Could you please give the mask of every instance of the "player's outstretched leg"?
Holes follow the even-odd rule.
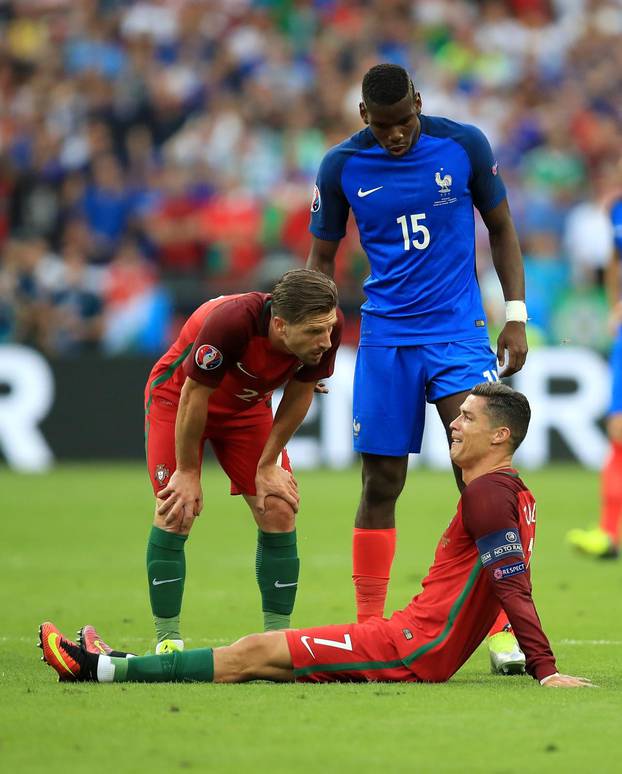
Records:
[[[89,653],[64,636],[53,623],[45,622],[39,628],[39,644],[43,651],[43,659],[58,675],[60,681],[137,682],[241,682],[256,679],[279,681],[293,681],[291,658],[285,634],[281,632],[272,632],[244,637],[233,645],[215,649],[203,648],[165,654],[126,658],[99,653]]]
[[[277,682],[290,682],[294,680],[293,665],[286,634],[280,630],[245,636],[229,646],[214,648],[214,682],[225,683],[235,683],[256,680],[267,680]]]
[[[211,648],[198,649],[186,652],[177,651],[167,654],[126,658],[128,654],[112,655],[119,652],[111,650],[111,655],[98,652],[90,652],[64,636],[54,624],[45,621],[39,628],[39,645],[43,650],[42,660],[57,672],[60,681],[135,682],[212,682],[214,675],[213,652]]]

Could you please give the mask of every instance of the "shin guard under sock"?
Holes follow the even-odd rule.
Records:
[[[181,639],[179,620],[185,583],[186,569],[184,548],[187,536],[169,532],[153,526],[149,537],[146,562],[151,605],[159,641],[166,639]]]
[[[154,655],[123,659],[104,656],[99,657],[97,669],[97,678],[101,682],[212,682],[214,677],[214,661],[212,648],[201,648],[192,650],[161,655]]]
[[[296,596],[300,565],[297,553],[296,531],[281,533],[268,533],[258,529],[256,560],[256,576],[261,595],[264,618],[264,628],[268,630],[288,628]]]

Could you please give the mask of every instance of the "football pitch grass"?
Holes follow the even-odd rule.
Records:
[[[529,678],[490,676],[487,653],[482,646],[452,680],[445,685],[321,685],[252,683],[243,685],[59,685],[52,670],[42,664],[35,643],[38,623],[49,618],[70,635],[81,625],[92,622],[114,646],[142,653],[152,647],[152,631],[143,559],[153,506],[142,465],[62,466],[43,476],[20,476],[0,470],[3,523],[0,593],[3,624],[0,634],[0,767],[7,772],[168,772],[183,769],[214,772],[358,772],[619,772],[622,765],[622,562],[591,562],[570,552],[563,542],[566,529],[596,520],[598,501],[598,475],[573,467],[556,467],[524,475],[538,502],[537,538],[532,571],[536,604],[562,671],[592,678],[598,690],[546,690]],[[228,496],[227,482],[219,470],[208,467],[204,474],[205,509],[187,545],[188,574],[182,624],[188,647],[225,644],[260,627],[260,609],[254,575],[255,530],[242,500]],[[298,473],[302,504],[298,522],[301,580],[293,624],[303,626],[351,621],[354,609],[350,572],[351,527],[359,493],[359,470]],[[430,565],[437,540],[453,514],[458,495],[448,473],[412,471],[398,507],[398,547],[386,611],[407,604]]]

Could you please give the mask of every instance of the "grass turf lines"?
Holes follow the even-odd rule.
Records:
[[[524,474],[538,501],[538,529],[533,561],[534,598],[563,672],[592,677],[599,690],[554,691],[542,689],[529,678],[500,678],[489,675],[487,652],[481,647],[457,675],[446,685],[135,685],[59,685],[35,647],[37,625],[48,617],[71,635],[83,623],[93,623],[113,645],[144,653],[153,642],[143,557],[153,508],[148,483],[141,465],[93,466],[63,466],[46,475],[27,477],[0,471],[3,523],[0,595],[3,623],[0,635],[0,759],[3,771],[167,772],[185,770],[224,772],[485,772],[490,773],[618,771],[622,754],[622,562],[595,563],[575,555],[563,544],[566,530],[596,519],[598,504],[598,475],[571,466]],[[182,623],[188,647],[226,643],[261,627],[259,596],[254,577],[255,530],[242,499],[230,497],[222,472],[209,467],[204,474],[205,508],[187,545],[188,573]],[[294,626],[352,621],[354,610],[350,571],[351,529],[359,492],[360,471],[298,473],[302,502],[298,523],[302,569]],[[398,508],[398,548],[386,610],[402,606],[416,593],[432,559],[435,543],[454,512],[457,496],[450,474],[413,470]]]

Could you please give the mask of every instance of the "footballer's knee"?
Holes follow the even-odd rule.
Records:
[[[407,468],[407,457],[381,457],[373,455],[363,455],[363,483],[361,499],[354,524],[357,528],[370,529],[388,529],[395,527],[395,504],[404,486]]]
[[[191,520],[185,522],[179,519],[172,523],[167,523],[166,518],[166,514],[159,514],[159,508],[165,501],[156,496],[156,502],[154,512],[153,526],[157,527],[162,530],[170,533],[182,535],[188,535],[194,522],[195,518],[194,516]]]
[[[395,457],[372,457],[364,459],[362,472],[363,484],[363,500],[372,507],[386,503],[395,504],[404,486],[407,466],[407,458]]]
[[[266,496],[264,510],[262,513],[256,512],[256,520],[260,529],[266,532],[290,532],[294,530],[295,526],[295,513],[291,505],[281,498],[276,496]]]
[[[244,637],[225,649],[226,653],[226,669],[230,682],[242,682],[253,678],[264,664],[266,655],[265,635],[259,634],[252,634]]]
[[[257,679],[266,679],[281,682],[293,680],[292,661],[286,636],[283,631],[272,631],[246,636],[229,646],[214,649],[214,673],[215,681],[228,683],[241,682]]]
[[[615,443],[622,443],[622,412],[617,412],[610,415],[607,420],[607,432],[610,440]]]

